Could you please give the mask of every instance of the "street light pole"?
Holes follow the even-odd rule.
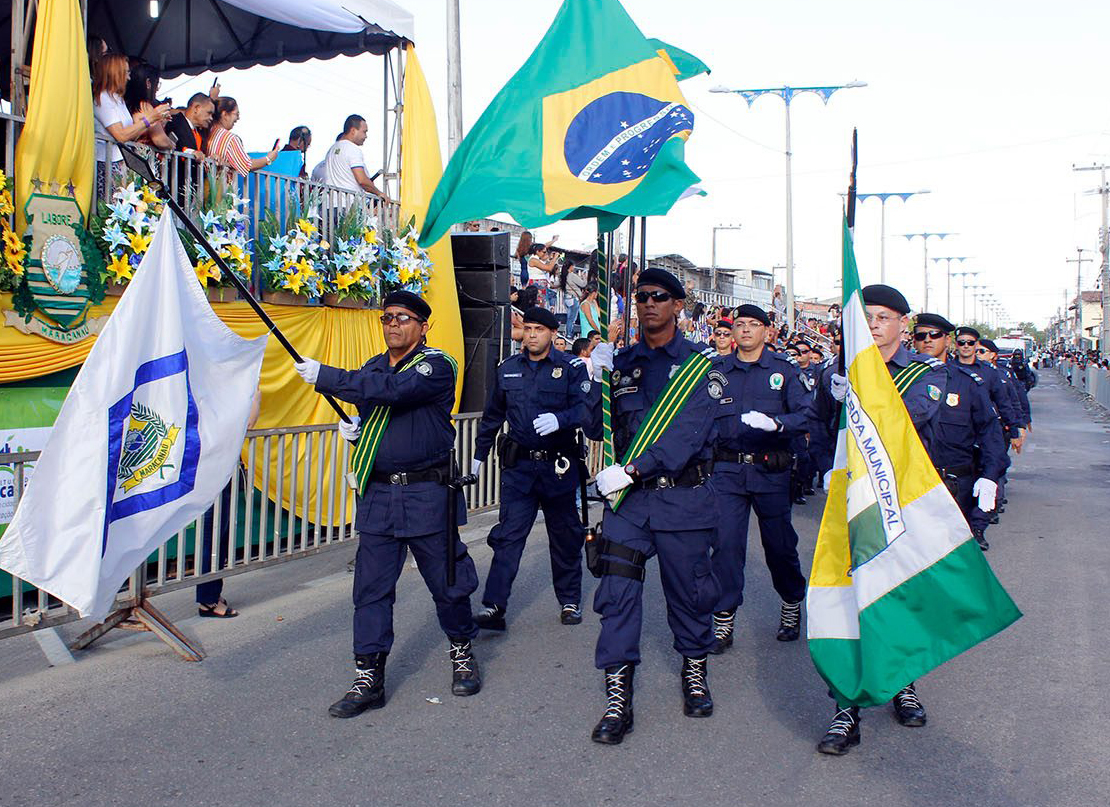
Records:
[[[966,322],[967,320],[966,297],[967,287],[967,278],[970,277],[974,278],[978,276],[979,271],[964,271],[953,274],[961,278],[961,319]]]
[[[969,259],[969,256],[948,256],[944,257],[937,257],[930,259],[935,263],[942,261],[947,261],[946,272],[946,303],[945,316],[951,319],[951,280],[952,276],[951,267],[951,261],[957,261],[962,262]]]
[[[879,198],[881,207],[880,248],[880,282],[886,285],[885,242],[885,204],[891,198],[900,198],[904,203],[912,196],[931,193],[928,189],[910,192],[891,192],[857,193],[856,197],[861,203],[870,198]]]
[[[448,89],[447,109],[448,125],[448,160],[453,155],[462,139],[461,76],[461,52],[459,0],[447,0],[447,67]]]
[[[1110,355],[1110,309],[1110,187],[1107,183],[1106,171],[1107,164],[1085,167],[1072,167],[1076,171],[1100,170],[1100,185],[1096,192],[1101,195],[1101,211],[1102,219],[1100,237],[1100,249],[1102,257],[1100,272],[1101,286],[1101,306],[1103,313],[1100,331],[1099,350],[1103,357]]]
[[[755,89],[734,89],[722,86],[712,87],[709,92],[737,94],[744,98],[749,107],[759,97],[765,95],[776,95],[784,100],[785,110],[785,137],[786,207],[786,263],[787,325],[792,332],[795,324],[794,299],[793,217],[792,212],[792,159],[790,105],[794,96],[806,92],[812,92],[820,96],[825,104],[838,89],[858,88],[867,86],[865,82],[854,81],[843,85],[795,87],[784,86],[780,87]]]
[[[902,234],[909,241],[916,237],[922,237],[924,249],[923,269],[924,283],[924,306],[922,310],[928,310],[929,298],[928,269],[928,250],[927,245],[929,237],[936,237],[942,240],[946,237],[958,234],[946,232],[923,232],[919,233]]]
[[[1083,261],[1091,259],[1084,258],[1082,253],[1087,252],[1091,252],[1094,250],[1078,247],[1076,249],[1077,257],[1066,259],[1066,263],[1076,263],[1077,267],[1077,275],[1076,310],[1075,343],[1077,348],[1082,348],[1082,328],[1081,319],[1082,315],[1081,276],[1081,269]]]

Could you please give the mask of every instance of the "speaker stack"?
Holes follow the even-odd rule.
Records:
[[[511,354],[511,315],[509,298],[510,276],[509,232],[452,233],[451,239],[464,340],[464,375],[459,412],[478,412],[484,409],[489,391],[494,383],[497,365]]]

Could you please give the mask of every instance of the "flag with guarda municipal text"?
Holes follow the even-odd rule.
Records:
[[[691,68],[684,59],[682,68],[667,56],[666,45],[647,41],[618,0],[565,0],[549,30],[526,62],[495,97],[453,155],[432,197],[420,240],[422,247],[435,242],[455,223],[507,212],[524,227],[536,227],[566,218],[597,218],[601,229],[611,230],[626,216],[662,215],[699,179],[685,164],[684,147],[695,121],[676,80]]]
[[[812,660],[840,705],[872,706],[887,702],[905,685],[1010,625],[1022,615],[989,567],[960,510],[936,472],[869,331],[854,257],[851,235],[845,222],[843,237],[843,352],[850,387],[843,403],[835,455],[807,593],[807,633]]]
[[[139,268],[75,379],[10,524],[0,541],[0,568],[52,594],[80,612],[99,621],[107,615],[122,583],[159,545],[205,512],[227,483],[237,465],[268,337],[245,339],[232,332],[212,311],[183,247],[168,207]]]

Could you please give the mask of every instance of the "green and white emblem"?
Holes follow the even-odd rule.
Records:
[[[940,401],[941,391],[936,385],[929,384],[927,387],[927,393],[930,398],[935,401]]]
[[[181,429],[165,422],[157,412],[138,402],[132,402],[128,430],[123,441],[123,450],[117,474],[117,481],[124,492],[128,492],[156,473],[163,478],[166,471],[175,467],[167,462]]]
[[[784,381],[784,377],[781,373],[775,372],[769,378],[769,385],[772,390],[779,390],[783,387]]]

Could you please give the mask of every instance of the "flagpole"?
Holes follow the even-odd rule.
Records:
[[[609,294],[612,266],[611,257],[613,241],[612,232],[607,237],[599,231],[597,239],[598,265],[598,280],[599,322],[602,331],[601,338],[607,342],[610,320]],[[611,413],[611,388],[610,373],[604,372],[601,380],[602,424],[603,428],[602,439],[602,447],[603,465],[607,467],[615,462],[614,456]],[[599,260],[604,255],[604,266]]]
[[[158,179],[151,165],[136,152],[133,146],[127,143],[119,143],[118,145],[128,167],[143,179],[171,209],[189,233],[210,256],[220,270],[223,277],[229,278],[242,296],[296,363],[304,360],[269,316],[241,279],[235,274],[209,242],[203,231],[193,222],[186,212],[172,196],[162,181]],[[351,419],[330,394],[320,393],[344,422],[351,423]]]

